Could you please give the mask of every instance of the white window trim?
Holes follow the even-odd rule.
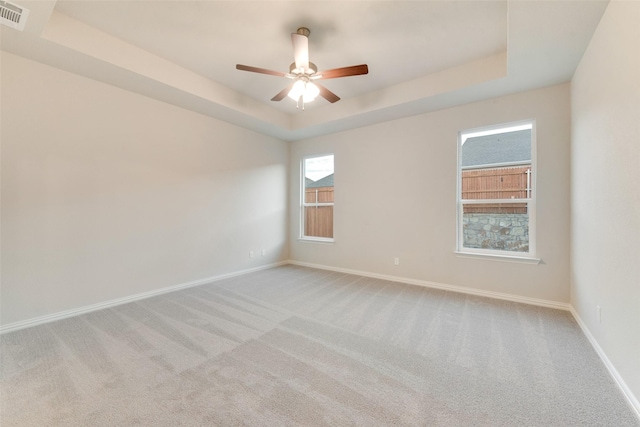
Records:
[[[306,159],[334,155],[334,170],[335,168],[335,153],[327,153],[325,154],[317,154],[305,156],[301,159],[300,166],[300,205],[299,220],[300,228],[298,241],[320,243],[335,243],[335,228],[334,231],[334,237],[332,238],[309,236],[304,236],[305,222],[305,213],[304,208],[310,206],[334,206],[334,217],[335,215],[335,203],[305,203],[305,192],[306,188],[305,181],[306,170],[305,169]],[[335,179],[335,169],[334,171],[334,181]]]
[[[529,264],[539,264],[542,260],[539,258],[531,257],[527,257],[508,255],[492,253],[479,253],[469,252],[453,251],[457,256],[462,258],[481,259],[487,259],[497,261],[515,262]],[[486,250],[487,252],[491,252],[490,250]]]
[[[504,261],[520,262],[538,264],[542,260],[536,257],[537,252],[536,245],[536,201],[538,196],[536,183],[538,175],[537,170],[537,140],[536,131],[537,125],[535,119],[519,121],[465,130],[458,132],[457,151],[457,190],[456,199],[457,203],[456,224],[456,249],[454,253],[460,257],[483,258]],[[532,196],[530,199],[462,199],[462,168],[461,163],[462,135],[471,133],[496,130],[524,125],[531,124],[531,169],[533,177],[530,184]],[[495,202],[508,203],[527,202],[527,211],[529,215],[529,253],[478,248],[468,248],[463,246],[463,204],[497,203]]]
[[[335,243],[335,239],[334,238],[330,238],[314,237],[310,236],[304,237],[302,236],[298,238],[298,241],[302,242],[319,243],[327,244],[331,244]]]

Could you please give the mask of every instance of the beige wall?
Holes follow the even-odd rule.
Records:
[[[639,179],[640,163],[640,3],[612,1],[609,5],[572,80],[572,212],[571,304],[636,398],[640,397],[640,183]],[[601,307],[601,323],[597,318],[596,304]]]
[[[2,52],[2,257],[1,320],[3,325],[183,283],[278,262],[288,258],[286,195],[289,144],[204,116]],[[249,250],[255,250],[256,258],[249,259]],[[268,250],[265,258],[259,254],[262,248]]]
[[[570,125],[569,84],[503,97],[294,143],[291,152],[290,254],[292,260],[329,266],[504,293],[565,303],[569,302],[569,163]],[[538,171],[537,252],[543,263],[537,265],[459,257],[454,254],[456,247],[456,171],[458,130],[536,118]],[[299,242],[299,161],[304,155],[335,153],[335,244]],[[393,265],[393,257],[400,257],[400,266]]]

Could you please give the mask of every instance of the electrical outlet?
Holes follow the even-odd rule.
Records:
[[[254,253],[253,251],[249,251],[249,257],[252,258],[254,257]]]
[[[261,252],[261,256],[265,256],[266,254],[266,249],[262,249]]]
[[[598,305],[596,305],[596,307],[598,323],[601,323],[602,319],[601,314],[601,307]]]
[[[394,263],[395,265],[399,265],[400,264],[400,260],[397,256],[395,259],[394,257]]]

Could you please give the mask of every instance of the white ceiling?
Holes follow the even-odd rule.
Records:
[[[497,96],[569,81],[606,7],[606,1],[214,1],[39,1],[13,0],[31,11],[25,33],[2,27],[2,49],[44,63],[287,140],[305,138]],[[327,80],[322,83],[343,99],[333,105],[320,98],[301,111],[288,97],[277,103],[269,100],[290,82],[280,77],[237,71],[237,63],[286,72],[293,58],[290,34],[302,25],[310,29],[310,58],[321,70],[365,63],[369,65],[369,75]]]

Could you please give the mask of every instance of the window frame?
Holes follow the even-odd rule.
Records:
[[[536,209],[538,193],[536,184],[538,175],[537,164],[537,124],[535,118],[518,121],[467,129],[458,132],[457,145],[457,175],[456,198],[456,248],[455,253],[463,257],[484,258],[492,258],[500,260],[510,260],[537,264],[541,260],[537,258],[536,235]],[[495,131],[523,125],[531,125],[531,170],[532,178],[530,182],[530,197],[514,199],[462,199],[462,136],[470,133]],[[475,248],[464,247],[463,218],[463,205],[484,204],[488,203],[526,203],[528,216],[529,252],[521,252],[495,249]]]
[[[305,236],[305,207],[314,207],[329,206],[334,207],[333,211],[333,215],[335,215],[335,153],[326,153],[324,154],[316,154],[303,156],[300,163],[300,204],[299,221],[300,227],[298,240],[308,242],[331,243],[335,243],[335,229],[334,232],[334,236],[330,238],[325,237],[309,236]],[[324,202],[306,203],[306,199],[305,195],[306,189],[306,159],[325,157],[327,156],[333,156],[334,174],[334,202]],[[332,223],[335,217],[332,215]]]

